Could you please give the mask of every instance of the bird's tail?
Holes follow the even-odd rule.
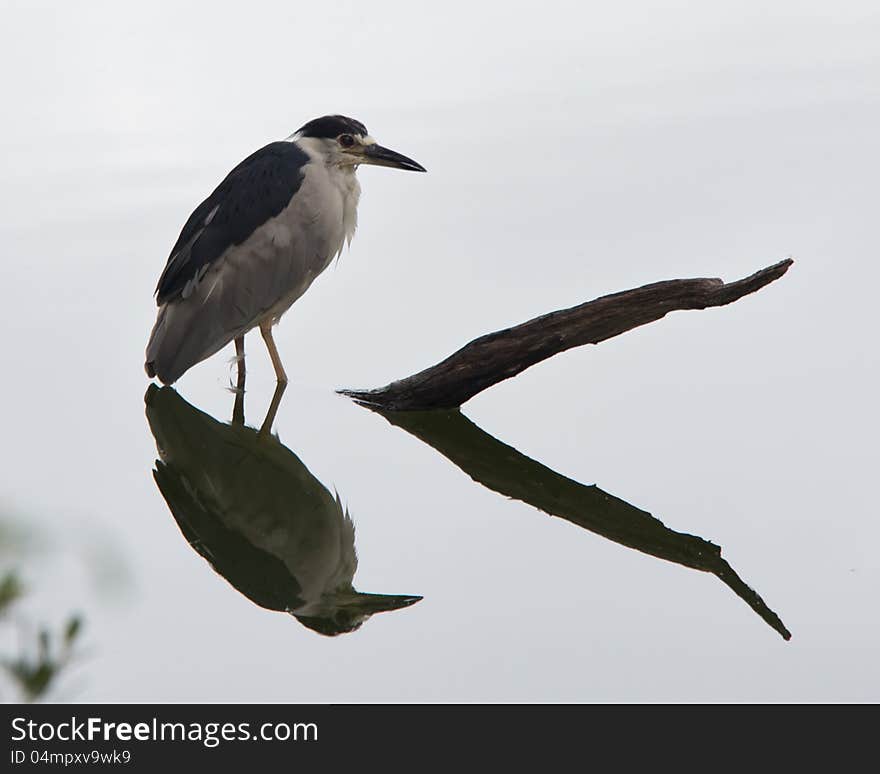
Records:
[[[221,330],[221,326],[206,325],[204,316],[199,314],[199,305],[170,302],[161,306],[146,349],[145,370],[149,377],[158,377],[163,384],[172,384],[192,366],[216,353],[238,335],[239,331]]]

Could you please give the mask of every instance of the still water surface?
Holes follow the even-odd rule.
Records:
[[[879,371],[876,341],[876,128],[880,115],[876,8],[854,4],[830,28],[820,13],[770,19],[738,3],[743,23],[698,16],[653,19],[650,36],[612,13],[561,26],[520,11],[506,13],[504,34],[489,42],[451,22],[436,39],[369,27],[371,57],[355,48],[363,84],[386,84],[352,92],[350,67],[312,53],[322,78],[306,87],[285,43],[283,8],[255,54],[232,63],[212,55],[238,46],[242,20],[218,16],[215,36],[193,37],[168,29],[159,10],[135,19],[102,10],[100,40],[90,10],[48,22],[33,10],[19,10],[18,37],[47,34],[55,46],[10,88],[20,120],[3,128],[10,152],[3,184],[4,431],[0,440],[3,563],[26,584],[1,634],[5,658],[34,652],[41,623],[57,634],[74,611],[83,619],[69,661],[46,695],[51,700],[506,701],[877,700],[880,696],[876,479]],[[149,387],[140,367],[155,310],[149,297],[168,250],[190,210],[240,157],[331,109],[362,118],[380,141],[426,164],[428,176],[363,169],[359,232],[352,246],[281,322],[276,338],[292,380],[278,407],[272,435],[258,432],[274,395],[274,379],[258,336],[250,337],[244,424],[234,423],[228,350],[195,368],[171,390]],[[797,260],[785,278],[727,308],[681,313],[603,344],[562,354],[474,398],[459,413],[382,416],[335,394],[336,388],[376,387],[435,362],[477,335],[616,290],[677,276],[742,277],[787,255]],[[360,27],[354,10],[331,19],[334,39]],[[460,57],[438,68],[451,39],[458,42]],[[149,43],[171,35],[166,62]],[[230,112],[229,94],[253,100]],[[11,40],[4,55],[29,56]]]

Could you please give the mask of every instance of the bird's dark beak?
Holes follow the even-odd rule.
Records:
[[[356,592],[350,599],[338,601],[339,607],[357,611],[361,614],[371,615],[381,612],[396,610],[408,607],[422,600],[422,596],[373,594]]]
[[[363,151],[363,155],[361,163],[373,165],[390,167],[404,170],[426,172],[427,170],[415,161],[401,154],[376,144],[365,145]]]

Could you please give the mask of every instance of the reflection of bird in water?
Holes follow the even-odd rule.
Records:
[[[156,464],[154,478],[187,541],[231,584],[260,607],[291,613],[308,628],[329,636],[356,630],[372,614],[410,606],[422,597],[359,593],[351,585],[358,564],[354,541],[354,525],[342,505],[277,438],[265,432],[270,422],[260,432],[238,423],[224,424],[191,406],[172,389],[150,386],[145,396],[147,417],[161,458]]]

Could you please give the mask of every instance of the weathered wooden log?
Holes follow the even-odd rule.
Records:
[[[420,410],[458,407],[480,392],[556,354],[584,344],[595,344],[656,320],[675,310],[702,309],[726,305],[756,291],[784,275],[794,261],[786,259],[741,280],[725,283],[720,279],[679,279],[660,282],[602,297],[572,308],[551,312],[516,326],[481,336],[442,361],[418,373],[374,390],[339,390],[359,402],[392,410]]]

